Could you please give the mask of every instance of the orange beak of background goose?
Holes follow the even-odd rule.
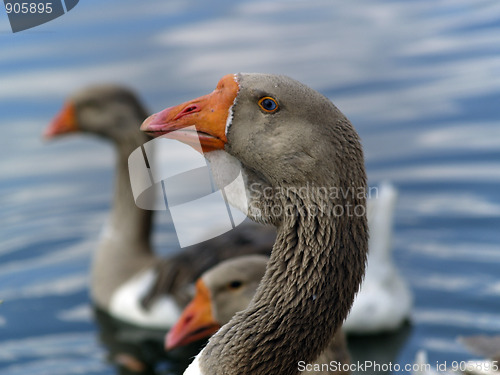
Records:
[[[78,131],[78,127],[76,117],[76,109],[72,103],[66,103],[62,109],[56,117],[52,121],[48,128],[44,131],[43,136],[47,139],[53,138],[57,136]]]
[[[171,329],[167,335],[165,341],[165,349],[169,350],[180,347],[204,338],[208,338],[220,328],[220,324],[213,318],[210,296],[210,292],[201,279],[196,282],[196,294],[194,298],[184,310],[181,316],[175,325]]]
[[[154,137],[158,137],[164,135],[168,138],[176,139],[195,147],[200,143],[203,151],[206,152],[223,149],[227,142],[226,133],[226,126],[231,109],[234,103],[239,90],[235,75],[226,75],[219,82],[215,90],[209,94],[176,106],[168,108],[147,118],[142,125],[141,130]],[[197,131],[185,130],[181,130],[191,126],[195,126]]]

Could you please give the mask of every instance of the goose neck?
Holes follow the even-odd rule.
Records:
[[[298,374],[298,361],[312,362],[327,346],[347,315],[364,273],[367,248],[367,233],[366,215],[355,216],[335,215],[319,210],[314,216],[309,209],[315,204],[326,203],[318,199],[304,199],[293,194],[279,198],[290,206],[289,213],[279,220],[278,234],[266,272],[254,298],[247,309],[237,315],[212,338],[200,357],[200,365],[205,374]],[[355,203],[347,200],[328,203],[345,205]],[[363,206],[366,200],[362,197],[356,203]]]

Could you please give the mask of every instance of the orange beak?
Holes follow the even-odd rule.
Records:
[[[216,88],[212,93],[173,107],[168,108],[147,118],[141,126],[141,130],[154,137],[158,137],[173,132],[173,134],[166,136],[167,138],[176,139],[195,147],[200,144],[204,152],[212,151],[222,149],[227,142],[226,133],[226,124],[229,114],[239,90],[239,86],[234,75],[226,75],[219,82]],[[184,130],[180,130],[190,126],[195,126],[196,131]]]
[[[64,134],[70,133],[78,131],[78,128],[76,118],[76,111],[74,105],[71,103],[66,103],[62,109],[56,117],[52,121],[50,125],[46,129],[43,134],[44,137],[48,139]]]
[[[196,294],[194,298],[184,310],[177,323],[174,325],[166,336],[165,345],[166,350],[170,350],[210,336],[216,332],[220,328],[220,324],[216,322],[212,314],[210,296],[210,292],[201,279],[196,282]]]

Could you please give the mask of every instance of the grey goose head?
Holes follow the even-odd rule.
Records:
[[[58,114],[44,133],[45,138],[51,138],[76,132],[90,133],[118,142],[134,137],[141,139],[146,139],[138,130],[140,122],[147,116],[147,112],[133,91],[123,86],[107,84],[86,87],[77,91],[69,97]]]
[[[235,160],[241,165],[247,190],[257,183],[256,193],[249,197],[247,214],[252,219],[274,224],[279,230],[264,277],[248,308],[237,314],[212,337],[207,345],[186,372],[190,374],[296,374],[298,360],[312,361],[323,351],[347,315],[364,273],[368,243],[367,225],[365,212],[366,182],[363,154],[358,135],[346,117],[323,95],[288,77],[263,74],[238,74],[224,76],[212,93],[151,115],[140,128],[155,137],[163,136],[179,140],[193,146],[200,144],[207,159]],[[224,179],[224,168],[218,171]]]

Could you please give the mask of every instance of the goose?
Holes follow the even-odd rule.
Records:
[[[496,375],[500,374],[500,335],[494,335],[490,336],[484,335],[475,335],[477,336],[460,337],[458,340],[475,353],[489,359],[483,360],[467,361],[468,367],[466,373],[474,375]]]
[[[394,207],[397,199],[397,191],[393,185],[386,181],[377,186],[376,197],[367,199],[367,217],[370,234],[368,260],[364,280],[355,299],[349,314],[342,327],[343,332],[351,334],[373,334],[395,330],[409,318],[412,305],[412,296],[407,284],[394,265],[391,254],[391,245]],[[215,319],[219,326],[228,322],[230,317],[247,306],[264,272],[266,256],[248,256],[222,262],[202,275],[198,281],[206,280],[205,284],[213,297],[211,302],[218,314]],[[221,287],[230,284],[230,279],[238,274],[235,270],[245,271],[244,261],[248,259],[248,263],[245,278],[239,277],[243,284],[239,287],[237,293]],[[181,334],[177,334],[174,340],[174,332],[170,331],[171,344],[166,346],[172,348],[195,340],[190,336],[187,342],[182,340]],[[195,310],[187,314],[185,309],[181,318],[172,329],[178,328],[187,315],[195,314]],[[214,330],[196,336],[200,338],[213,334]],[[229,300],[230,295],[235,295],[236,301]],[[199,327],[192,327],[192,331],[197,331]],[[181,340],[180,344],[175,342]]]
[[[181,141],[194,147],[200,145],[211,166],[217,185],[224,188],[234,177],[241,176],[246,189],[227,189],[227,200],[254,221],[274,225],[277,229],[277,237],[264,275],[255,295],[247,308],[237,314],[213,336],[185,371],[186,375],[203,374],[299,374],[299,361],[310,365],[327,346],[346,318],[364,275],[368,246],[368,232],[366,214],[366,177],[363,153],[358,135],[348,119],[327,98],[305,85],[286,76],[250,73],[224,75],[212,93],[162,111],[147,118],[140,128],[153,137],[163,136]]]
[[[412,373],[414,375],[438,375],[442,374],[449,375],[458,375],[462,374],[469,375],[496,375],[500,374],[500,336],[492,336],[492,337],[481,335],[468,337],[460,337],[459,341],[476,353],[491,358],[483,360],[454,361],[450,364],[445,361],[437,364],[439,364],[438,368],[434,368],[428,361],[426,350],[419,350],[416,355]]]
[[[275,235],[273,228],[254,225],[242,226],[226,235],[189,248],[169,258],[158,257],[153,251],[150,240],[152,220],[152,211],[142,210],[135,205],[130,183],[128,165],[129,153],[151,139],[139,130],[140,123],[147,117],[146,109],[132,90],[118,85],[102,84],[83,88],[72,95],[44,133],[45,138],[49,139],[66,134],[78,132],[96,135],[114,144],[117,154],[113,201],[109,220],[103,231],[92,262],[90,296],[95,306],[113,317],[137,326],[165,329],[175,324],[191,295],[189,286],[205,271],[222,260],[235,256],[254,253],[269,254]]]
[[[378,334],[396,330],[410,318],[413,302],[413,296],[406,281],[402,278],[395,265],[392,255],[392,239],[393,219],[397,197],[397,190],[391,183],[384,181],[375,189],[375,197],[370,197],[367,201],[367,209],[369,232],[370,232],[368,260],[364,279],[348,316],[342,327],[345,333],[360,335]]]
[[[196,293],[194,298],[184,310],[180,319],[167,334],[165,342],[165,349],[170,350],[210,336],[231,319],[234,314],[246,308],[251,300],[265,271],[269,257],[261,255],[248,255],[230,259],[222,262],[204,273],[196,282]],[[340,329],[335,335],[327,348],[311,366],[311,369],[324,363],[332,363],[331,370],[321,371],[303,371],[302,374],[348,374],[350,360],[345,338],[343,333]]]

